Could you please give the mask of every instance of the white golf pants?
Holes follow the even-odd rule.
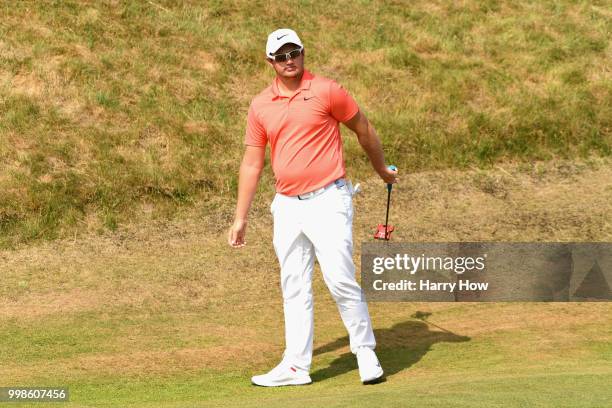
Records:
[[[353,216],[352,187],[332,183],[324,192],[305,200],[287,196],[277,193],[271,205],[271,210],[274,220],[274,246],[281,268],[281,285],[284,302],[285,334],[286,346],[283,358],[300,369],[309,370],[312,362],[314,325],[313,306],[312,279],[315,255],[319,263],[325,282],[335,300],[343,322],[349,334],[351,352],[356,353],[358,347],[369,347],[373,349],[376,345],[367,306],[360,287],[355,278],[355,267],[353,262],[352,221]]]

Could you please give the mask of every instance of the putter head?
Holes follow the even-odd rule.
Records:
[[[385,240],[389,240],[391,236],[391,234],[394,230],[394,226],[390,225],[387,226],[386,235],[385,237],[385,225],[383,224],[378,224],[376,233],[374,235],[374,239]]]

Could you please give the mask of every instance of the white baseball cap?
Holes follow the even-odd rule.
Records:
[[[284,44],[291,43],[295,44],[301,47],[303,47],[302,43],[296,32],[290,29],[286,28],[282,28],[275,31],[271,33],[268,37],[266,47],[266,55],[268,58],[272,57],[274,53],[278,51]]]

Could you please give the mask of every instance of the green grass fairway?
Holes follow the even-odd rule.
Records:
[[[610,307],[605,304],[462,304],[440,305],[414,304],[371,304],[372,314],[376,323],[380,359],[388,374],[388,381],[368,387],[360,385],[353,355],[347,351],[347,339],[339,335],[342,331],[333,304],[325,299],[317,308],[318,327],[312,386],[269,389],[249,385],[249,376],[275,363],[281,344],[278,334],[244,346],[253,350],[235,350],[230,343],[237,338],[232,324],[227,324],[227,338],[208,339],[203,329],[200,337],[185,337],[186,328],[205,324],[213,312],[219,321],[223,310],[173,311],[162,316],[141,311],[118,311],[87,316],[78,314],[69,319],[55,316],[51,325],[48,318],[24,323],[3,323],[3,344],[2,359],[9,364],[2,369],[4,385],[13,372],[22,379],[10,384],[61,384],[70,386],[71,402],[61,406],[76,407],[198,407],[202,406],[281,407],[288,405],[322,407],[376,406],[395,407],[607,407],[612,400],[612,357]],[[435,326],[410,317],[417,310],[430,310]],[[266,316],[279,314],[278,306],[272,301]],[[117,345],[128,341],[124,337],[136,339],[130,349]],[[197,368],[203,354],[208,368]],[[226,311],[226,319],[235,319],[236,312]],[[206,349],[208,345],[219,352],[218,356]],[[236,355],[226,355],[224,345]],[[261,351],[266,355],[251,359]],[[319,289],[318,299],[326,297]],[[247,324],[254,331],[257,324]]]

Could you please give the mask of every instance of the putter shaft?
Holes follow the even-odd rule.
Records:
[[[385,228],[385,240],[388,240],[387,230],[388,228],[388,220],[390,204],[391,189],[389,187],[388,189],[388,194],[386,211]]]

